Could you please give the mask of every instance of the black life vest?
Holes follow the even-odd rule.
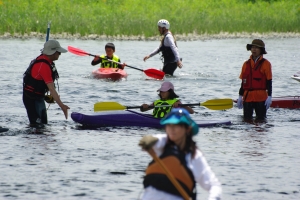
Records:
[[[44,97],[46,92],[50,91],[49,90],[47,86],[43,80],[38,80],[32,77],[31,72],[34,65],[34,64],[42,62],[47,64],[50,68],[51,70],[51,74],[53,81],[58,79],[59,77],[59,75],[55,66],[54,61],[51,65],[48,60],[42,59],[38,59],[39,57],[35,58],[37,59],[32,60],[27,69],[23,75],[23,91],[24,89],[27,93],[32,93],[32,95],[40,97]]]
[[[255,64],[254,68],[251,67],[251,63],[250,58],[246,63],[246,69],[244,73],[242,75],[242,79],[243,89],[248,90],[266,90],[266,78],[265,74],[261,73],[260,68],[261,70],[261,66],[265,60],[263,57],[260,61]]]
[[[178,148],[167,144],[163,153],[160,157],[162,161],[175,178],[186,192],[193,200],[196,199],[196,185],[192,171],[188,167],[185,158],[186,154],[178,149]],[[154,161],[151,161],[146,170],[146,175],[143,182],[145,188],[151,186],[159,190],[164,191],[168,193],[182,197],[179,192],[169,179],[165,174],[165,173],[159,164]]]
[[[162,40],[160,50],[162,52],[162,56],[164,60],[164,65],[169,64],[167,63],[172,63],[176,62],[176,59],[174,54],[171,48],[172,47],[168,47],[164,45],[164,41],[167,35],[171,33],[167,33]],[[174,40],[175,44],[176,46],[176,43]]]

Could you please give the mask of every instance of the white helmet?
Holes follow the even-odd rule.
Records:
[[[168,29],[170,28],[170,24],[167,20],[163,19],[162,19],[158,21],[157,25],[160,27],[166,27],[164,28]]]

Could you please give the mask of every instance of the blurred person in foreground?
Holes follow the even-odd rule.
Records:
[[[201,187],[209,192],[209,200],[220,200],[222,191],[220,183],[208,164],[202,152],[198,148],[192,137],[199,133],[199,128],[195,121],[190,116],[188,111],[183,108],[173,108],[169,114],[162,119],[161,118],[160,124],[165,126],[166,134],[146,135],[140,140],[139,145],[145,150],[149,151],[152,149],[165,165],[170,172],[192,200],[196,199],[196,183],[199,183]],[[179,192],[162,169],[158,162],[152,161],[147,168],[143,183],[145,189],[142,198],[144,200],[182,200],[183,198]]]

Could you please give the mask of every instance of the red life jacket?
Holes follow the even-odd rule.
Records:
[[[243,89],[248,90],[266,90],[266,79],[267,81],[265,74],[261,73],[261,71],[260,70],[262,65],[265,60],[266,59],[262,58],[263,59],[256,63],[255,64],[254,68],[251,67],[251,63],[250,58],[246,63],[246,67],[245,71],[242,75],[242,81]]]
[[[50,68],[51,70],[51,74],[54,84],[55,79],[57,80],[59,77],[58,73],[55,66],[54,61],[51,65],[48,60],[42,59],[38,59],[41,55],[36,58],[37,59],[32,60],[29,66],[23,75],[23,90],[25,90],[31,94],[31,95],[40,97],[44,97],[46,92],[50,91],[49,90],[47,86],[43,80],[38,80],[32,77],[31,72],[34,65],[34,64],[42,62],[47,64]]]

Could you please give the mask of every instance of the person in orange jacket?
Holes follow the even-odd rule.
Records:
[[[243,80],[239,91],[239,96],[237,104],[239,109],[243,109],[243,115],[245,119],[251,119],[253,116],[253,110],[255,111],[257,119],[265,119],[267,110],[270,106],[272,102],[272,70],[271,63],[262,56],[267,53],[265,49],[265,45],[263,41],[259,39],[254,39],[251,44],[247,44],[246,47],[248,51],[251,50],[251,55],[249,59],[243,64],[242,70],[239,78]]]

